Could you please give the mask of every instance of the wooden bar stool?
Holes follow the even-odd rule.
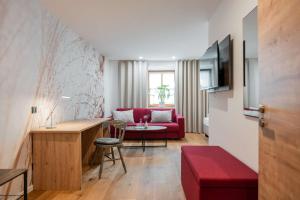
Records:
[[[114,162],[112,163],[115,164],[115,160],[119,160],[115,158],[114,152],[114,148],[115,146],[118,150],[120,158],[121,161],[125,172],[126,173],[127,171],[123,157],[121,151],[122,146],[123,148],[123,141],[125,133],[125,129],[127,125],[125,122],[118,120],[111,120],[113,121],[104,122],[102,125],[103,129],[108,131],[108,137],[97,138],[95,142],[94,143],[96,147],[95,154],[94,152],[93,164],[97,158],[98,154],[100,153],[101,160],[99,174],[99,179],[101,178],[104,162],[104,157],[110,158],[108,159]],[[113,129],[112,133],[111,131],[111,126]],[[112,157],[109,157],[110,153]]]

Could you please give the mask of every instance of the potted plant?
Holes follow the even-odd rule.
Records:
[[[168,85],[162,85],[158,87],[157,87],[159,102],[159,103],[162,108],[165,104],[165,100],[169,98],[170,96],[170,90]]]

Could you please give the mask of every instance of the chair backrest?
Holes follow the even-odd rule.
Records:
[[[125,133],[125,131],[127,124],[126,122],[119,120],[111,120],[113,121],[108,121],[103,123],[102,126],[103,130],[107,130],[108,136],[111,137],[117,138],[121,141],[119,142],[123,142],[124,137]]]

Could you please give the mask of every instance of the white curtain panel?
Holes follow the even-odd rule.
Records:
[[[146,107],[147,105],[147,68],[148,66],[146,61],[119,61],[118,77],[119,79],[119,91],[120,103],[120,107],[127,108],[133,108]]]
[[[201,133],[202,131],[203,112],[202,107],[203,104],[202,99],[203,97],[202,92],[200,89],[200,64],[199,60],[180,60],[177,65],[176,98],[176,108],[178,113],[182,114],[185,118],[185,132]]]

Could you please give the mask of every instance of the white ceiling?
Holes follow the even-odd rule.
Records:
[[[111,59],[138,59],[141,55],[144,59],[169,60],[174,56],[179,59],[184,58],[198,58],[203,54],[208,45],[208,20],[217,6],[220,0],[42,0],[42,4],[47,8],[55,15],[59,17],[62,21],[89,41],[103,54],[107,56]]]

